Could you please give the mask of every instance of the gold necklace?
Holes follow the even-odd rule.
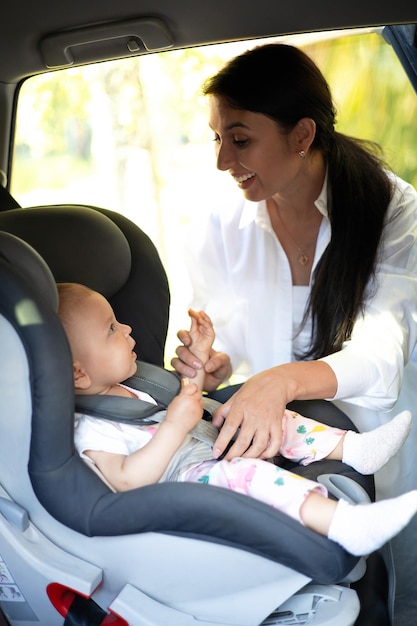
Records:
[[[309,257],[306,253],[299,245],[288,230],[283,221],[277,204],[275,203],[276,208],[276,212],[282,226],[288,235],[295,245],[299,253],[298,261],[300,265],[305,266],[309,261]]]

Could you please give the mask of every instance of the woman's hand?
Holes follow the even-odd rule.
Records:
[[[322,361],[309,361],[284,364],[264,371],[252,377],[223,405],[216,410],[213,419],[213,425],[221,430],[213,448],[213,453],[216,458],[221,456],[233,437],[237,432],[237,438],[225,457],[228,461],[237,456],[267,458],[271,458],[279,452],[282,438],[282,417],[287,404],[293,400],[333,398],[337,390],[337,378],[328,364]]]
[[[223,405],[216,410],[213,417],[213,424],[216,428],[221,429],[218,437],[213,447],[213,453],[215,457],[221,456],[233,437],[237,434],[236,440],[231,447],[225,457],[228,460],[238,457],[269,458],[275,456],[278,452],[281,444],[282,434],[282,418],[287,402],[285,385],[280,385],[272,370],[266,370],[250,379]]]
[[[211,348],[209,358],[204,366],[205,376],[203,389],[206,391],[214,391],[219,385],[230,377],[232,373],[232,368],[229,356],[225,353],[216,351]],[[185,330],[180,330],[177,335],[182,344],[176,348],[177,357],[174,357],[171,361],[172,366],[180,376],[192,379],[196,376],[197,370],[201,370],[203,366],[202,362],[194,356],[188,347],[191,343],[189,331]]]

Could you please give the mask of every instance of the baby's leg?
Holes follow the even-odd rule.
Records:
[[[180,481],[200,482],[232,490],[255,498],[283,512],[312,530],[333,540],[355,555],[369,554],[380,547],[404,528],[417,511],[417,491],[413,491],[393,499],[365,505],[352,505],[343,500],[338,502],[328,499],[326,490],[323,486],[259,459],[237,458],[231,461],[207,461],[185,472]]]
[[[312,490],[320,493],[325,500],[328,492],[324,486],[260,459],[244,458],[237,457],[231,461],[206,461],[186,471],[179,480],[187,482],[200,482],[224,488],[253,497],[287,514],[293,518],[301,522],[300,509],[305,499]]]
[[[279,453],[286,458],[294,461],[304,466],[316,461],[326,458],[336,450],[341,449],[342,441],[347,431],[338,429],[316,421],[289,410],[285,410],[282,422],[283,437]]]
[[[412,417],[410,411],[405,411],[399,414],[386,424],[366,433],[356,433],[352,431],[343,431],[320,423],[287,410],[284,415],[283,422],[283,441],[280,452],[284,457],[297,461],[303,465],[325,458],[341,460],[363,474],[372,474],[385,465],[400,448],[409,434],[412,423]]]

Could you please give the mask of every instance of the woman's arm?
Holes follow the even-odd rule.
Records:
[[[404,367],[410,358],[417,339],[417,194],[412,186],[399,179],[395,179],[395,192],[389,208],[374,279],[368,286],[368,296],[363,314],[356,321],[350,340],[346,342],[341,351],[323,358],[334,371],[338,381],[338,389],[335,398],[368,408],[382,411],[391,409],[398,397],[401,387]]]
[[[397,264],[381,263],[375,277],[375,291],[369,299],[364,312],[356,322],[351,339],[346,342],[342,350],[317,361],[289,363],[266,370],[248,380],[238,392],[222,407],[218,410],[213,421],[216,427],[222,428],[214,447],[216,457],[221,454],[238,427],[242,428],[237,440],[225,458],[243,455],[268,457],[276,454],[281,440],[281,415],[287,403],[297,399],[340,399],[376,410],[389,410],[397,400],[401,387],[404,366],[410,357],[417,338],[417,257],[415,239],[410,235],[396,241]]]
[[[282,432],[281,420],[287,404],[293,400],[332,398],[337,392],[337,379],[329,365],[321,361],[311,361],[285,364],[264,371],[252,377],[222,406],[215,413],[212,424],[222,429],[213,447],[213,454],[216,458],[221,455],[236,432],[240,428],[236,441],[228,452],[225,458],[229,460],[238,456],[269,458],[277,454],[281,444]]]

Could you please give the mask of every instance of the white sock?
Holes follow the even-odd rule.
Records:
[[[353,431],[347,431],[343,444],[343,454],[342,461],[363,474],[372,474],[384,466],[397,452],[402,446],[410,431],[412,424],[412,414],[408,411],[404,411],[400,413],[389,422],[371,431],[363,433],[357,433]]]
[[[369,504],[352,505],[343,499],[338,502],[335,513],[329,528],[328,538],[340,544],[349,552],[357,556],[368,555],[379,548],[397,534],[406,526],[417,511],[417,489],[395,498],[384,500]]]

